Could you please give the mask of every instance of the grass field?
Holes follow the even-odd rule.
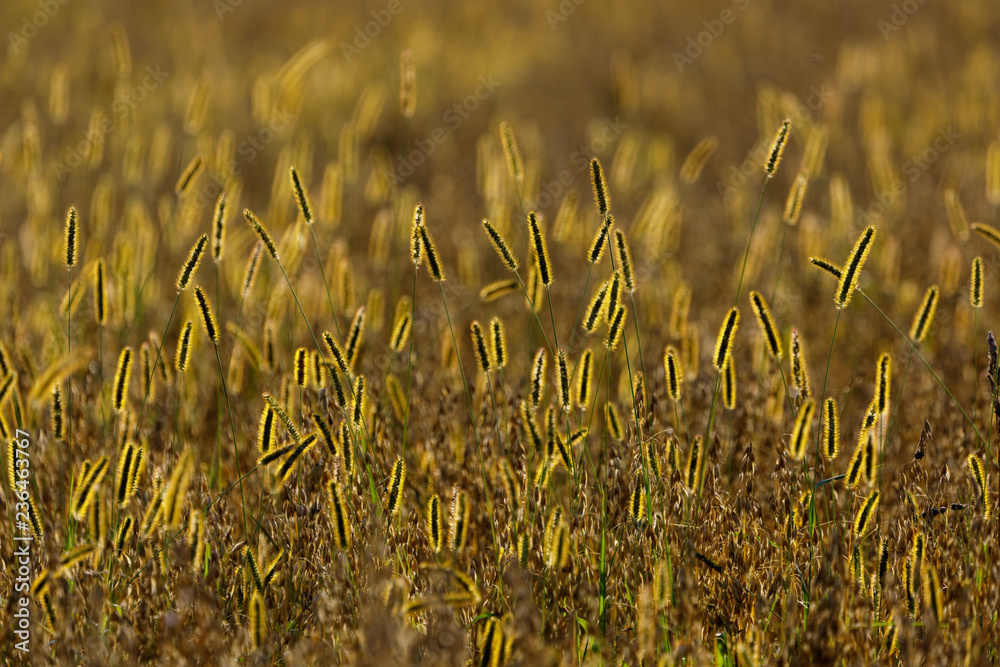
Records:
[[[992,332],[1000,320],[1000,15],[990,2],[820,5],[762,0],[660,3],[559,0],[451,4],[401,0],[347,3],[216,0],[201,3],[23,0],[0,7],[6,42],[0,81],[0,434],[4,446],[0,578],[0,664],[739,665],[996,664],[1000,658],[998,351]]]

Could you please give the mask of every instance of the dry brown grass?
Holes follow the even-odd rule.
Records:
[[[0,111],[0,410],[4,430],[0,662],[115,664],[995,664],[1000,657],[1000,539],[995,347],[1000,191],[1000,22],[991,3],[917,4],[914,16],[858,1],[836,9],[784,2],[640,3],[413,3],[327,4],[221,0],[194,8],[109,1],[97,3],[5,3],[0,14],[12,35],[0,71],[7,102]],[[18,490],[38,537],[31,545],[31,652],[16,652]],[[29,437],[29,482],[18,486],[16,428]],[[379,33],[355,44],[356,29]]]

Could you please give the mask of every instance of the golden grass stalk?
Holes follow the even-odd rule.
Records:
[[[969,454],[967,461],[976,484],[978,497],[977,500],[983,513],[983,521],[988,522],[991,517],[991,508],[988,488],[988,476],[985,468],[982,462],[978,456],[974,454]]]
[[[387,515],[391,517],[397,514],[400,508],[401,504],[406,473],[404,461],[402,457],[397,457],[393,465],[390,480],[391,480],[388,491],[388,495],[385,503]]]
[[[800,216],[809,181],[809,174],[807,169],[803,167],[799,171],[796,176],[793,186],[786,199],[783,217],[784,222],[788,225],[792,226],[797,224]]]
[[[937,285],[932,285],[926,292],[920,308],[915,316],[910,329],[910,337],[914,343],[919,343],[923,342],[928,330],[933,322],[939,298],[939,289]]]
[[[464,548],[467,538],[471,511],[471,507],[468,496],[465,492],[457,488],[453,491],[449,523],[449,547],[454,552],[459,552]]]
[[[504,238],[488,219],[483,219],[482,225],[488,236],[497,254],[510,271],[517,271],[518,267],[517,261]]]
[[[202,318],[203,327],[210,340],[217,346],[219,342],[219,333],[215,318],[209,298],[200,286],[196,286],[194,292],[195,300],[201,314]]]
[[[221,261],[223,255],[225,238],[225,224],[227,201],[225,192],[222,192],[219,196],[216,203],[213,219],[213,227],[212,250],[213,261],[217,264]]]
[[[505,330],[502,321],[499,317],[494,317],[490,322],[491,329],[490,348],[493,364],[498,370],[502,370],[506,367],[508,356],[507,351]]]
[[[537,272],[542,285],[549,287],[552,282],[551,266],[545,239],[543,235],[535,212],[531,211],[528,215],[529,228],[531,235],[534,266]]]
[[[799,390],[801,396],[808,399],[811,395],[811,387],[804,353],[802,349],[802,344],[797,329],[793,328],[791,332],[791,373],[793,382],[793,386]]]
[[[947,189],[944,193],[944,200],[946,213],[953,233],[960,241],[965,241],[969,236],[969,225],[965,211],[956,193],[953,189]]]
[[[983,262],[981,256],[977,256],[972,260],[969,291],[970,295],[970,304],[973,308],[978,309],[982,307],[983,301]]]
[[[131,347],[127,346],[121,352],[119,358],[114,383],[113,406],[116,411],[120,412],[124,409],[128,393],[128,387],[131,373],[132,357],[133,356]]]
[[[686,185],[690,185],[696,182],[708,161],[714,153],[718,145],[718,139],[713,136],[709,136],[702,139],[691,151],[687,156],[680,170],[679,178],[682,184]]]
[[[835,295],[835,302],[839,310],[848,305],[855,289],[862,270],[872,247],[877,233],[875,227],[869,225],[861,234],[857,240],[847,261],[842,271]]]
[[[328,485],[328,495],[329,507],[334,526],[334,543],[337,548],[343,551],[350,549],[352,542],[352,532],[347,505],[342,487],[337,480],[331,480]]]
[[[813,416],[815,409],[815,402],[812,398],[807,398],[800,407],[797,414],[790,443],[790,453],[793,459],[800,460],[804,458]]]
[[[587,261],[591,266],[599,264],[603,256],[604,250],[607,245],[607,239],[610,227],[613,225],[613,216],[609,215],[605,217],[605,221],[600,227],[590,247],[587,257]]]
[[[63,255],[63,260],[65,265],[68,269],[72,269],[76,265],[78,258],[78,216],[75,207],[70,207],[68,211],[65,225]]]
[[[853,524],[855,537],[860,537],[864,535],[867,529],[873,521],[878,509],[880,493],[877,489],[873,489],[868,496],[857,513]]]
[[[502,121],[499,126],[504,153],[509,173],[517,186],[523,181],[524,173],[520,153],[510,124],[506,121]]]
[[[488,374],[491,369],[491,359],[482,330],[481,326],[478,321],[473,321],[470,326],[473,349],[478,365],[484,374]]]
[[[179,196],[183,196],[190,188],[196,180],[202,169],[204,162],[202,156],[199,154],[189,162],[179,177],[175,185],[175,193]]]
[[[615,230],[616,248],[619,261],[619,267],[626,290],[630,293],[634,293],[636,286],[635,278],[631,254],[624,233],[619,229]]]
[[[294,166],[289,168],[291,182],[298,206],[301,214],[307,225],[313,225],[313,216],[312,209],[307,192],[297,171]]]
[[[410,249],[411,261],[418,270],[423,258],[423,246],[422,237],[420,233],[420,228],[423,227],[424,212],[424,208],[421,203],[417,203],[414,210],[410,240]]]
[[[822,419],[822,436],[823,454],[827,460],[832,461],[838,456],[840,445],[840,433],[839,418],[836,401],[833,397],[829,397],[824,400]]]
[[[623,336],[625,326],[626,310],[624,305],[618,305],[611,319],[607,336],[605,340],[605,347],[610,351],[614,351],[621,340]]]
[[[721,373],[730,356],[739,322],[739,310],[735,305],[727,314],[717,336],[715,348],[713,356],[713,367]]]
[[[578,407],[585,410],[588,408],[592,394],[594,377],[593,358],[593,352],[588,348],[583,354],[579,362],[580,373],[577,377],[576,403]]]
[[[610,212],[611,202],[603,167],[597,157],[593,157],[590,162],[593,190],[595,201],[598,211],[602,218],[606,218]],[[606,220],[604,227],[610,227]]]
[[[704,450],[701,436],[695,436],[692,441],[685,468],[684,476],[686,485],[689,490],[696,493],[700,485],[701,473],[704,456]]]
[[[558,385],[560,402],[565,411],[569,411],[572,406],[570,383],[567,358],[565,350],[561,349],[557,352],[556,364]]]
[[[773,140],[764,166],[767,179],[772,178],[779,164],[785,148],[791,127],[791,120],[787,118],[782,122]]]
[[[767,303],[759,292],[755,291],[750,291],[750,297],[751,305],[759,325],[764,334],[768,349],[772,357],[780,360],[783,352],[782,350],[781,337]]]
[[[494,301],[506,295],[517,291],[520,285],[517,279],[504,280],[496,281],[485,286],[479,291],[479,298],[485,302],[489,302]]]
[[[440,552],[443,538],[443,519],[440,496],[434,493],[428,500],[425,510],[425,528],[430,547],[433,552]]]
[[[404,119],[411,119],[415,116],[417,87],[415,67],[412,55],[410,49],[404,49],[400,55],[400,112]]]
[[[723,404],[726,410],[735,410],[737,399],[737,381],[735,369],[735,358],[731,355],[725,365],[723,372],[723,388],[722,392],[723,398]]]
[[[175,359],[175,369],[180,375],[186,371],[190,355],[190,350],[191,338],[193,327],[193,322],[189,319],[183,327],[179,337],[178,342]]]

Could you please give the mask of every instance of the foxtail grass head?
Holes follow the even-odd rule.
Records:
[[[782,122],[773,140],[764,166],[767,179],[772,178],[781,160],[789,135],[791,127],[791,120],[787,118]]]
[[[857,240],[848,259],[843,268],[835,295],[835,302],[838,308],[842,309],[848,305],[859,280],[860,275],[874,242],[877,233],[875,227],[869,225],[861,234]]]

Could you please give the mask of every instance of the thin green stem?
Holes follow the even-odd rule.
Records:
[[[233,447],[236,459],[239,479],[245,538],[249,533],[246,518],[246,509],[244,491],[242,480],[243,478],[238,444],[235,431],[235,422],[233,418],[230,400],[226,383],[225,373],[222,366],[221,357],[218,348],[218,344],[214,344],[219,372],[227,407],[233,442]]]
[[[322,278],[328,301],[338,338],[343,339],[339,325],[339,318],[333,304],[328,282],[325,274],[325,270],[313,224],[308,224],[309,228]]]
[[[734,301],[734,305],[738,304],[739,299],[743,282],[750,249],[754,233],[759,217],[765,192],[770,179],[768,176],[764,181],[760,195],[755,216],[751,228],[746,247],[742,264],[740,276]]]
[[[977,438],[985,444],[986,440],[979,432],[974,422],[969,416],[961,404],[955,397],[951,391],[919,351],[914,343],[896,325],[868,295],[859,287],[856,291],[864,297],[907,343],[916,355],[921,361],[935,380],[942,388],[954,403],[971,427]]]
[[[155,368],[159,362],[163,345],[179,300],[182,292],[178,292],[175,301],[168,317],[168,321],[160,338],[160,342],[152,367]],[[138,439],[139,430],[145,405],[147,401],[150,388],[153,384],[149,382],[136,418],[135,430],[133,435],[134,439]]]
[[[412,368],[412,362],[414,331],[415,308],[417,273],[417,269],[415,266],[413,277],[411,303],[410,326],[410,332],[408,348],[407,361],[406,398],[404,417],[402,452],[405,460],[408,437],[408,428],[410,412],[410,391]]]
[[[452,340],[462,379],[464,392],[467,400],[467,405],[472,429],[477,448],[484,487],[488,508],[488,516],[493,516],[493,505],[491,487],[488,482],[479,434],[476,425],[477,421],[474,412],[462,361],[449,310],[442,283],[438,281],[442,301],[445,309]],[[497,565],[499,573],[499,561],[500,555],[495,522],[489,521],[493,540],[494,552],[497,557]],[[498,578],[498,585],[503,588],[502,579]]]

